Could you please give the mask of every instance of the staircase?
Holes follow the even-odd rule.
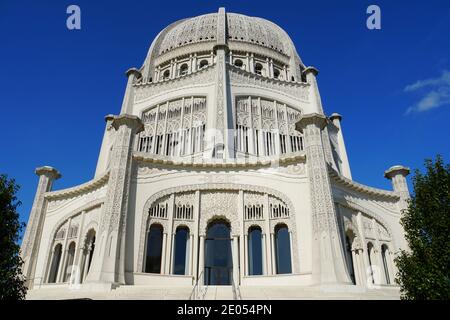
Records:
[[[240,300],[242,299],[240,290],[239,286],[235,284],[234,280],[232,281],[232,285],[202,285],[203,281],[204,283],[203,273],[202,271],[192,291],[190,296],[190,300]]]

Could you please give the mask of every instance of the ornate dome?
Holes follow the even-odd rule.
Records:
[[[196,52],[211,52],[218,43],[218,38],[224,39],[231,51],[244,51],[257,53],[287,62],[291,65],[292,70],[297,69],[296,65],[303,65],[292,41],[286,32],[277,25],[265,19],[234,13],[229,13],[220,8],[218,13],[211,13],[176,21],[161,31],[153,41],[144,64],[146,70],[153,69],[155,62],[158,63]],[[221,24],[219,20],[220,14],[224,16]]]
[[[234,13],[227,13],[226,34],[229,41],[240,41],[255,44],[269,48],[288,55],[290,47],[290,42],[283,30],[271,22],[262,18],[252,17]],[[161,55],[174,49],[186,45],[202,42],[214,42],[217,35],[217,13],[198,16],[193,18],[181,20],[172,25],[163,32],[158,50],[158,55]]]

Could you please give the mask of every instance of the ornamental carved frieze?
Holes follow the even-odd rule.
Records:
[[[216,120],[215,127],[217,130],[224,131],[224,113],[226,112],[225,87],[225,74],[224,76],[225,70],[225,54],[223,51],[219,51],[217,57],[217,67],[216,100]]]
[[[201,196],[200,200],[201,204],[200,209],[199,233],[205,235],[209,222],[213,220],[222,218],[228,220],[231,226],[231,235],[238,235],[240,226],[238,214],[238,192],[234,191],[212,191],[207,190],[201,192]]]
[[[306,175],[306,167],[305,163],[296,163],[294,164],[289,164],[284,166],[282,165],[278,166],[276,169],[277,172],[292,175],[302,175],[302,176]]]

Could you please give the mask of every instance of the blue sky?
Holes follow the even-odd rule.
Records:
[[[205,0],[159,1],[156,7],[153,1],[130,0],[111,3],[107,1],[16,1],[0,1],[0,104],[1,110],[0,143],[0,172],[15,178],[21,189],[18,195],[23,204],[19,210],[22,221],[27,221],[38,179],[33,172],[37,166],[50,165],[61,171],[63,178],[55,183],[56,190],[86,182],[93,177],[103,132],[105,114],[119,113],[126,83],[124,71],[133,66],[140,67],[152,40],[162,28],[179,19],[216,11],[222,5],[229,11],[262,17],[277,23],[290,34],[304,63],[319,68],[318,82],[326,114],[339,111],[343,116],[343,129],[354,180],[375,187],[391,189],[390,182],[383,177],[383,171],[394,164],[403,164],[413,168],[422,168],[424,158],[434,157],[439,152],[448,163],[450,156],[450,40],[450,4],[449,0],[405,1],[368,1],[358,0],[336,1],[263,1],[247,0],[221,1]],[[76,3],[81,9],[81,30],[71,31],[66,28],[66,7]],[[381,30],[367,30],[366,25],[366,9],[372,3],[381,7]]]

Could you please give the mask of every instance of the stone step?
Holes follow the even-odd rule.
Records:
[[[338,288],[303,287],[297,286],[288,287],[270,286],[257,286],[253,287],[240,287],[241,296],[243,300],[256,299],[267,300],[278,299],[282,300],[293,299],[353,299],[357,300],[364,299],[377,299],[388,300],[392,299],[397,300],[399,299],[399,293],[398,288],[388,288],[370,289],[354,286],[342,286]]]
[[[344,286],[327,288],[313,287],[287,286],[248,286],[239,288],[240,294],[243,300],[257,299],[262,300],[315,299],[336,299],[371,300],[375,299],[380,300],[389,300],[393,299],[398,300],[400,295],[398,287],[381,287],[377,289],[367,289],[356,286]],[[110,291],[76,290],[71,290],[66,287],[52,288],[47,288],[27,291],[27,299],[99,299],[153,299],[158,300],[171,299],[176,300],[181,299],[186,300],[190,298],[193,289],[191,286],[175,287],[161,287],[124,285]],[[232,286],[202,286],[201,289],[200,299],[209,300],[234,300],[234,295]]]
[[[233,291],[232,286],[206,286],[201,289],[205,291],[204,298],[204,300],[233,300],[234,294],[233,296]]]

